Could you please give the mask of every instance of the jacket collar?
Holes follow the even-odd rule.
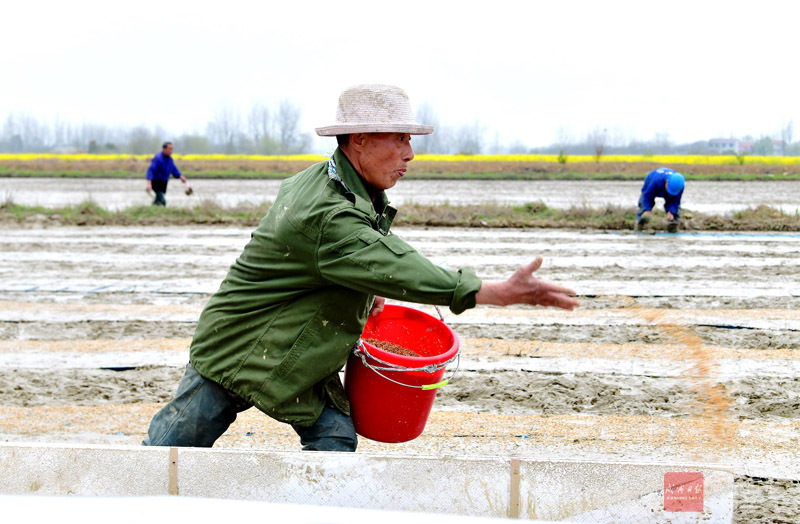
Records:
[[[336,172],[344,184],[344,189],[355,206],[375,218],[379,231],[386,235],[396,214],[396,209],[388,205],[389,201],[384,191],[378,194],[373,205],[369,192],[362,177],[356,171],[344,153],[337,147],[332,156],[335,163]]]

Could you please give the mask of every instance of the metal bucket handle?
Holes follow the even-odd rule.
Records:
[[[455,356],[448,360],[442,363],[428,365],[420,367],[413,367],[401,366],[388,362],[382,360],[369,353],[362,339],[360,339],[354,349],[354,354],[360,358],[365,367],[369,368],[383,378],[398,385],[410,388],[419,389],[424,391],[437,389],[449,383],[456,375],[460,366],[460,362],[461,350],[460,346]],[[433,373],[446,367],[454,361],[457,361],[456,368],[449,377],[437,383],[419,386],[406,384],[392,379],[380,372],[383,371],[407,371]],[[383,366],[374,366],[367,362],[366,356],[383,365]],[[434,306],[442,322],[446,324],[442,314],[438,306]]]

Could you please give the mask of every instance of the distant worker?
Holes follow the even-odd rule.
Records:
[[[680,221],[680,205],[685,183],[685,179],[683,175],[669,168],[662,167],[650,172],[645,179],[638,204],[638,211],[636,215],[636,231],[641,231],[652,218],[651,212],[655,204],[655,197],[664,198],[665,204],[667,229],[671,233],[677,232]]]
[[[146,191],[150,196],[154,191],[155,197],[151,205],[160,206],[166,206],[166,201],[165,196],[170,175],[180,179],[185,185],[185,191],[187,195],[191,195],[193,191],[184,175],[182,175],[176,166],[172,158],[173,146],[172,142],[166,141],[162,146],[162,152],[156,154],[153,158],[147,172],[147,186]]]

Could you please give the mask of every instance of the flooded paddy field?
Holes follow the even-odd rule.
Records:
[[[393,204],[400,205],[404,203],[431,204],[449,203],[455,205],[487,203],[507,205],[520,205],[541,200],[550,207],[565,208],[584,205],[598,207],[607,205],[636,206],[642,183],[621,181],[578,181],[448,180],[420,180],[408,179],[389,190],[388,195]],[[152,200],[144,191],[145,183],[143,175],[141,180],[126,179],[52,178],[33,179],[3,178],[0,197],[11,197],[16,204],[55,207],[79,204],[89,198],[110,211],[147,204]],[[800,182],[792,181],[763,182],[759,181],[738,182],[688,181],[682,205],[686,209],[700,212],[721,214],[762,204],[777,207],[788,213],[800,210]],[[246,180],[198,179],[190,181],[196,194],[188,198],[182,191],[182,185],[175,181],[170,184],[167,199],[170,206],[191,206],[203,199],[209,199],[225,207],[273,201],[282,180]]]
[[[480,307],[457,316],[443,310],[446,320],[460,336],[464,353],[457,377],[440,391],[426,432],[415,441],[391,446],[362,439],[359,450],[405,454],[471,454],[594,459],[674,461],[699,460],[733,464],[737,472],[736,516],[737,522],[792,522],[800,510],[800,234],[723,234],[637,235],[569,231],[399,228],[394,231],[439,264],[452,268],[470,265],[483,277],[499,280],[540,253],[546,258],[539,277],[572,287],[581,295],[582,307],[574,313],[525,307]],[[150,418],[174,393],[188,358],[188,348],[198,315],[249,238],[250,229],[221,227],[0,229],[0,439],[8,441],[46,441],[137,444],[144,437]],[[217,446],[231,448],[300,449],[293,431],[252,409],[243,413]],[[713,390],[726,402],[712,403],[707,393]]]

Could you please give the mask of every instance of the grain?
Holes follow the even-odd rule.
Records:
[[[412,357],[421,357],[423,356],[411,350],[390,342],[380,340],[373,338],[367,338],[363,340],[369,344],[387,352],[403,356]]]

